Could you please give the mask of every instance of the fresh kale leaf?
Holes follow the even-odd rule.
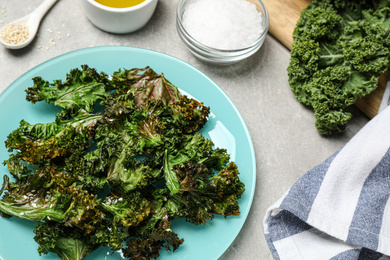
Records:
[[[356,100],[370,93],[377,88],[379,76],[390,67],[390,0],[373,1],[314,0],[302,11],[293,33],[294,42],[292,46],[290,63],[288,67],[289,84],[298,101],[312,108],[316,119],[316,127],[321,134],[330,134],[344,131],[348,121],[352,118],[352,114],[348,111],[348,107],[354,104]]]

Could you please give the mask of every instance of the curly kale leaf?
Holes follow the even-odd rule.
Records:
[[[106,86],[108,81],[108,76],[104,73],[99,74],[96,70],[85,65],[83,65],[81,70],[77,68],[73,69],[68,73],[64,82],[60,80],[55,80],[52,84],[40,77],[36,77],[33,79],[34,85],[26,90],[27,95],[26,97],[27,101],[31,101],[33,103],[44,100],[49,103],[53,103],[57,106],[64,109],[61,113],[61,117],[69,117],[80,110],[84,110],[88,112],[93,112],[93,106],[99,102],[104,100],[108,94],[106,90]]]
[[[99,199],[94,194],[90,194],[74,185],[77,181],[77,176],[72,175],[65,173],[56,171],[56,167],[52,166],[36,171],[23,182],[10,182],[5,178],[2,191],[6,191],[0,203],[0,211],[9,216],[16,216],[20,218],[39,222],[54,221],[61,223],[67,226],[73,226],[81,228],[87,233],[93,230],[93,226],[100,222],[104,218],[104,214],[98,209]]]
[[[38,225],[34,231],[35,235],[34,240],[39,244],[38,251],[40,255],[51,253],[55,253],[64,260],[83,260],[88,255],[101,246],[108,246],[113,251],[120,250],[123,246],[123,242],[126,238],[127,234],[123,232],[106,220],[100,224],[94,226],[94,230],[87,235],[85,233],[81,228],[65,226],[63,224],[52,221],[48,221],[48,222]]]
[[[179,181],[173,168],[178,165],[182,165],[187,162],[191,161],[199,163],[203,162],[207,158],[212,154],[212,149],[213,143],[209,140],[203,137],[200,133],[197,133],[193,135],[183,135],[180,142],[175,145],[176,146],[168,147],[171,149],[166,149],[164,153],[163,164],[163,170],[166,184],[172,194],[176,194],[180,189],[179,185]]]
[[[31,172],[30,168],[29,170],[30,165],[28,162],[24,161],[21,159],[22,155],[20,154],[11,154],[8,159],[9,160],[5,160],[3,164],[7,166],[10,173],[14,178],[15,180],[19,181],[23,181]]]
[[[232,215],[239,215],[239,208],[238,201],[241,197],[245,189],[245,185],[239,180],[237,166],[232,162],[219,172],[215,174],[202,164],[196,164],[186,163],[182,165],[176,165],[174,171],[176,172],[179,182],[180,192],[170,196],[167,202],[166,207],[172,216],[183,217],[189,222],[196,224],[205,224],[207,219],[212,219],[215,217],[211,214],[219,214],[226,217]]]
[[[105,200],[101,205],[106,213],[112,215],[112,221],[115,226],[119,227],[123,227],[136,226],[138,225],[147,218],[148,218],[151,212],[151,203],[147,199],[143,198],[141,192],[135,192],[126,195],[126,197],[122,197],[108,196]]]
[[[100,246],[100,244],[95,244],[91,238],[91,236],[84,236],[81,230],[61,225],[55,222],[48,222],[37,226],[37,227],[34,231],[35,235],[34,239],[39,245],[38,251],[40,255],[51,253],[49,252],[56,253],[60,258],[66,260],[82,260],[88,255]]]
[[[182,239],[180,239],[176,233],[174,233],[170,227],[170,223],[168,219],[168,215],[166,213],[158,222],[155,227],[147,232],[145,232],[140,236],[130,238],[126,245],[127,247],[122,250],[124,256],[130,259],[140,260],[149,259],[157,259],[160,250],[163,246],[167,251],[174,251],[185,241]]]
[[[200,130],[207,121],[208,116],[210,112],[210,108],[194,99],[186,97],[179,92],[178,88],[165,78],[163,74],[159,75],[148,67],[142,69],[122,70],[115,72],[111,83],[115,87],[116,92],[112,97],[119,96],[122,105],[120,111],[126,111],[126,105],[129,106],[130,102],[125,102],[123,97],[127,97],[132,92],[134,96],[134,105],[143,108],[149,102],[155,103],[162,102],[165,106],[169,105],[172,109],[174,122],[184,133],[194,133]]]
[[[135,92],[135,96],[134,100],[136,105],[139,106],[143,104],[148,100],[152,100],[156,102],[161,101],[166,105],[177,102],[180,96],[179,90],[162,75],[158,74],[150,68],[148,67],[142,69],[120,70],[114,73],[112,81],[112,85],[116,88],[119,93],[123,93],[127,92],[132,88]]]
[[[73,152],[73,150],[82,149],[86,148],[90,146],[89,139],[92,137],[97,121],[101,119],[101,115],[97,115],[80,112],[72,119],[63,121],[58,118],[57,117],[55,122],[44,124],[39,123],[34,125],[32,125],[23,120],[20,122],[20,126],[10,134],[5,142],[6,146],[10,152],[17,149],[19,158],[32,164],[36,164],[44,160],[64,156]]]
[[[357,99],[370,93],[377,88],[379,76],[387,70],[390,66],[390,0],[383,0],[375,2],[369,1],[354,2],[342,0],[328,0],[320,1],[314,0],[302,11],[293,33],[294,41],[292,47],[290,63],[287,69],[291,88],[298,100],[304,104],[313,108],[316,119],[316,127],[321,134],[330,134],[343,131],[352,116],[348,111],[348,107],[355,103]]]

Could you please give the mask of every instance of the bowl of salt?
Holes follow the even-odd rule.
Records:
[[[177,6],[176,19],[176,23],[178,34],[191,53],[201,60],[212,63],[221,64],[231,64],[245,59],[257,52],[263,44],[269,28],[269,15],[265,5],[261,0],[181,0]]]

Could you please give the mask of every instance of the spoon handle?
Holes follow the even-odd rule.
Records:
[[[46,0],[34,10],[32,14],[31,14],[33,19],[35,19],[40,22],[40,21],[46,13],[58,0]]]

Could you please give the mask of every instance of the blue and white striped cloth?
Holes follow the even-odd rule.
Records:
[[[323,162],[306,173],[291,187],[282,198],[269,208],[264,219],[264,232],[271,251],[275,259],[319,260],[324,259],[361,260],[390,259],[390,195],[390,107],[387,107],[362,128],[351,140],[338,151]]]

